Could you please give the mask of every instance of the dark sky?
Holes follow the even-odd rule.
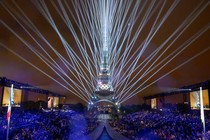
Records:
[[[139,59],[135,68],[137,68],[131,75],[131,79],[128,79],[129,84],[125,86],[125,89],[135,83],[133,88],[131,88],[130,93],[142,85],[137,91],[148,85],[152,85],[138,93],[138,97],[157,93],[171,89],[206,81],[210,79],[210,50],[206,51],[202,54],[193,59],[179,68],[177,68],[179,66],[210,47],[210,4],[209,0],[200,1],[194,0],[185,0],[178,3],[163,24],[161,21],[176,1],[157,1],[152,8],[153,13],[146,15],[152,1],[142,2],[137,11],[138,14],[143,8],[142,12],[136,20],[129,37],[134,38],[134,34],[139,30],[138,27],[142,22],[145,16],[148,18],[151,14],[151,17],[142,29],[135,42],[131,52],[126,54],[128,56],[126,60],[119,59],[119,63],[114,70],[114,74],[118,73],[120,64],[131,59],[123,69],[121,74],[122,79],[128,75],[125,70],[131,71],[130,66],[137,56],[136,51],[139,53],[142,48],[141,43],[148,39],[151,39],[144,52]],[[74,87],[73,82],[82,85],[73,75],[81,72],[90,77],[89,71],[82,66],[82,62],[86,63],[72,34],[67,27],[54,7],[49,1],[45,1],[47,6],[58,29],[72,49],[77,55],[81,60],[79,63],[84,70],[82,72],[77,66],[76,70],[72,68],[72,74],[63,62],[49,47],[34,31],[24,23],[25,18],[23,12],[37,28],[40,32],[48,41],[54,49],[58,52],[67,60],[70,65],[76,64],[74,60],[68,58],[68,54],[65,49],[60,38],[36,7],[31,1],[25,0],[21,0],[13,2],[10,0],[0,0],[0,44],[0,76],[20,82],[26,83],[63,94],[71,97],[76,98],[72,93],[27,63],[22,60],[10,51],[13,51],[38,68],[65,85],[69,89],[73,89],[70,85]],[[28,48],[26,42],[37,50],[52,62],[53,60],[69,76],[72,81],[67,78],[67,76],[63,75],[65,80],[70,82],[67,84]],[[69,18],[81,43],[84,36],[80,33],[80,26],[73,19],[72,15],[68,13]],[[148,57],[164,43],[163,47],[151,61],[146,61]],[[148,68],[153,70],[136,83],[136,82]],[[118,50],[126,32],[123,32],[119,42],[116,46]],[[176,68],[177,69],[155,83],[154,81]],[[70,1],[68,4],[75,16],[75,8]],[[154,28],[153,26],[160,10],[163,5],[162,11]],[[154,31],[161,25],[152,39],[150,32],[152,29]],[[120,56],[122,56],[127,48],[124,42]],[[50,56],[46,55],[43,50],[42,51],[35,41],[39,43]],[[132,9],[137,1],[133,1],[128,15],[131,14]],[[91,56],[90,50],[86,49],[91,60],[95,60]],[[177,55],[176,49],[183,50],[183,52]],[[162,56],[161,55],[167,48],[168,46],[172,46]],[[83,79],[84,86],[89,90],[88,86]],[[171,62],[167,64],[168,60],[176,56]],[[187,24],[181,28],[182,22]],[[139,68],[136,67],[145,61]],[[160,71],[157,70],[166,64]],[[55,2],[55,5],[59,6],[58,2]],[[31,36],[25,31],[31,32]],[[91,46],[95,42],[92,39]],[[157,66],[160,61],[164,62]],[[9,29],[14,30],[13,34]],[[129,20],[128,16],[124,20]],[[189,16],[189,20],[184,20]],[[90,67],[95,67],[92,63]],[[148,81],[147,79],[154,74]],[[167,39],[171,39],[167,43]],[[63,5],[66,2],[62,1]],[[112,56],[117,55],[113,53]],[[119,92],[122,90],[118,88]],[[181,29],[176,32],[179,28]],[[129,2],[125,0],[124,2]],[[10,13],[14,15],[13,17]],[[21,39],[25,41],[24,43]]]

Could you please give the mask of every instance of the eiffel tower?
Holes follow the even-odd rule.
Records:
[[[101,11],[102,11],[102,15],[100,19],[101,27],[100,36],[101,34],[101,39],[100,58],[100,70],[98,74],[97,80],[97,84],[96,89],[92,98],[91,103],[92,105],[96,103],[106,101],[104,102],[109,102],[115,105],[116,103],[115,99],[114,94],[115,93],[113,88],[111,75],[110,66],[110,52],[111,50],[110,45],[111,47],[110,42],[112,25],[111,25],[109,17],[110,17],[110,13],[109,12],[110,10],[107,3],[105,3],[109,1],[103,1],[105,2],[103,7]]]

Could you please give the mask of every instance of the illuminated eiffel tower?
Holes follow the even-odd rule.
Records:
[[[109,100],[113,97],[114,93],[112,83],[110,72],[109,53],[109,40],[110,40],[109,36],[109,31],[107,31],[107,28],[105,24],[103,28],[104,29],[104,33],[103,31],[102,36],[103,44],[101,56],[100,73],[98,75],[97,83],[97,87],[95,92],[96,96],[100,99],[105,99]]]
[[[92,98],[91,104],[96,104],[94,103],[105,101],[105,102],[109,102],[115,105],[116,105],[116,102],[114,96],[114,91],[112,83],[110,67],[110,50],[111,52],[110,45],[111,31],[112,25],[111,25],[109,17],[110,17],[110,11],[108,1],[104,1],[104,5],[102,9],[102,12],[100,20],[101,26],[101,40],[100,59],[100,71],[97,78],[97,85],[96,89],[94,93],[93,100]]]

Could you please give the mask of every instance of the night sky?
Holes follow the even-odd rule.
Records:
[[[126,43],[124,43],[119,56],[128,55],[126,62],[131,58],[129,62],[121,71],[122,80],[126,75],[126,71],[138,55],[134,51],[140,52],[142,43],[147,39],[151,39],[142,55],[137,62],[135,69],[128,81],[132,81],[125,88],[135,83],[130,92],[134,91],[139,85],[143,85],[139,90],[151,84],[151,85],[129,100],[131,101],[143,96],[154,94],[172,89],[203,82],[210,79],[210,48],[210,34],[210,0],[190,0],[180,1],[174,8],[165,21],[161,24],[161,19],[166,15],[170,8],[176,1],[165,1],[155,1],[152,10],[156,12],[145,15],[152,1],[142,2],[136,13],[142,12],[133,24],[133,28],[129,36],[133,38],[145,16],[147,17],[151,15],[147,22],[142,29],[129,53],[125,54]],[[36,33],[24,22],[26,19],[23,14],[24,13],[56,51],[58,52],[72,65],[74,60],[70,60],[61,40],[56,32],[43,16],[32,1],[24,0],[17,0],[13,2],[10,0],[0,0],[0,77],[5,77],[19,82],[26,83],[62,94],[80,101],[82,101],[66,89],[15,55],[11,51],[16,53],[26,60],[63,84],[70,89],[73,89],[69,85],[73,85],[73,82],[63,75],[65,80],[70,81],[68,85],[39,58],[32,52],[20,38],[21,38],[31,46],[47,57],[52,62],[56,62],[59,66],[77,85],[81,83],[72,74],[62,61]],[[71,48],[84,63],[86,64],[73,35],[69,30],[51,2],[45,1],[55,23],[57,28]],[[75,31],[75,32],[82,43],[83,37],[80,31],[80,26],[73,19],[72,15],[68,13],[69,18]],[[144,63],[141,67],[137,68],[151,54],[163,44],[168,38],[169,40],[151,61],[147,61],[148,63]],[[158,63],[169,57],[167,60],[176,56],[171,62],[158,71],[167,61],[157,66]],[[140,80],[136,82],[151,65],[154,69]],[[119,71],[120,64],[124,62],[121,58],[114,71],[114,77]],[[123,31],[116,48],[119,49],[125,35]],[[73,12],[75,16],[76,7],[70,2],[66,2]],[[45,54],[40,48],[36,41],[47,51],[50,57]],[[157,29],[160,24],[160,27],[152,38],[150,31]],[[163,5],[162,11],[160,14],[156,24],[153,28],[153,26],[160,10]],[[132,7],[134,7],[136,1],[133,1],[130,9],[128,15],[131,15]],[[186,47],[179,55],[175,56],[178,52],[174,53],[176,49],[181,50]],[[183,22],[187,23],[177,33],[176,30],[180,28]],[[93,61],[90,50],[85,50]],[[86,68],[83,73],[87,73],[87,77],[91,75]],[[59,4],[56,0],[54,3],[60,11]],[[75,75],[79,71],[71,68]],[[156,74],[151,79],[147,80],[152,74]],[[196,55],[198,56],[190,61],[190,59]],[[159,56],[166,50],[166,51],[159,59]],[[83,81],[85,86],[89,89],[84,80]],[[126,15],[125,20],[130,19]],[[94,67],[94,64],[90,64],[90,67]],[[92,39],[91,45],[95,42]],[[165,49],[171,45],[170,49]],[[174,71],[165,76],[170,71]],[[96,72],[95,67],[92,71]],[[189,16],[191,17],[187,20],[185,20]],[[26,31],[30,32],[30,36]],[[156,80],[163,76],[160,80]],[[13,33],[8,30],[13,30]],[[63,5],[66,3],[62,1]],[[197,54],[203,52],[201,55]],[[139,72],[142,68],[144,70]],[[132,24],[131,21],[128,25]],[[83,69],[82,63],[80,63]],[[14,15],[13,17],[10,13]]]

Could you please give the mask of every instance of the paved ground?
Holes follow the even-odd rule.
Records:
[[[83,137],[79,139],[84,140],[97,140],[99,138],[103,131],[104,127],[106,128],[107,132],[109,135],[113,140],[129,140],[129,139],[120,134],[113,129],[106,121],[102,121],[98,127],[91,133],[87,136],[83,136]]]

